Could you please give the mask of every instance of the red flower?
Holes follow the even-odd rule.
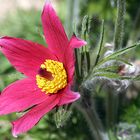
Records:
[[[21,39],[10,37],[4,37],[0,38],[0,46],[1,46],[0,50],[8,59],[15,68],[27,76],[28,77],[13,83],[3,90],[0,96],[0,115],[8,114],[14,112],[20,112],[32,107],[28,112],[16,121],[12,122],[13,126],[12,132],[14,137],[21,133],[25,132],[31,129],[44,115],[55,107],[59,106],[73,102],[78,99],[79,99],[80,95],[79,93],[71,91],[70,87],[72,83],[74,74],[74,48],[82,46],[86,44],[86,42],[77,38],[73,35],[69,42],[67,36],[61,23],[54,10],[50,4],[46,3],[43,10],[41,18],[42,18],[43,29],[47,44],[48,44],[48,48],[36,43],[29,41]]]

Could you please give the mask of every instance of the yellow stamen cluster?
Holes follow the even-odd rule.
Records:
[[[51,80],[48,79],[39,75],[40,74],[36,75],[36,81],[38,86],[41,90],[42,91],[47,93],[45,94],[50,93],[57,93],[57,91],[63,88],[67,85],[67,76],[66,71],[63,65],[63,63],[57,61],[51,60],[47,60],[44,62],[45,63],[41,65],[41,69],[44,69],[52,74],[53,79]]]

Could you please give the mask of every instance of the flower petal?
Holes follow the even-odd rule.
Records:
[[[80,98],[80,94],[78,92],[74,92],[69,89],[71,88],[66,88],[61,95],[60,93],[60,97],[61,96],[59,101],[58,106],[62,106],[62,105],[71,103],[79,99]]]
[[[64,64],[68,74],[68,82],[71,83],[72,82],[75,68],[75,61],[74,52],[74,48],[78,48],[87,44],[85,41],[78,38],[74,35],[73,35],[70,40],[69,44],[67,48],[67,50],[65,54],[65,59]]]
[[[43,46],[39,44],[29,41],[21,39],[9,37],[2,37],[4,38],[0,38],[0,44],[2,53],[3,53],[17,70],[23,73],[28,76],[33,77],[37,74],[38,68],[39,70],[40,64],[42,64],[45,60],[46,59],[51,59],[56,60],[56,57],[52,55],[48,48],[46,48]]]
[[[84,46],[88,43],[86,41],[82,40],[74,35],[73,35],[70,40],[69,46],[73,47],[74,48],[81,48],[79,47]]]
[[[68,52],[65,53],[65,58],[64,65],[67,72],[68,78],[68,83],[71,83],[72,82],[74,77],[75,63],[74,51],[72,47],[68,46],[68,50],[67,48]]]
[[[48,96],[44,93],[41,92],[40,89],[36,86],[34,81],[30,79],[22,79],[24,80],[20,80],[16,82],[15,82],[7,87],[8,88],[5,88],[0,96],[0,115],[4,115],[7,114],[14,112],[22,111],[26,109],[42,102],[48,98]]]
[[[78,47],[82,46],[86,44],[86,42],[77,38],[74,35],[72,38],[70,42],[69,41],[62,25],[61,22],[56,14],[54,10],[49,2],[46,2],[46,3],[43,10],[42,15],[42,21],[44,33],[45,37],[49,47],[53,53],[57,56],[60,62],[64,62],[63,63],[67,71],[68,75],[68,80],[69,84],[73,79],[74,69],[74,49],[72,48],[77,47]]]
[[[57,98],[57,94],[53,95],[50,95],[48,99],[42,103],[34,107],[27,113],[23,116],[17,120],[13,122],[12,121],[13,127],[12,131],[13,135],[13,136],[17,137],[18,134],[23,133],[29,130],[35,125],[36,125],[41,118],[48,112],[54,108],[58,102],[59,99]]]
[[[58,57],[59,61],[63,62],[64,58],[64,55],[69,43],[67,36],[59,18],[56,14],[56,13],[49,2],[46,2],[46,3],[43,10],[42,15],[42,22],[44,33],[49,49],[51,49],[52,52]]]

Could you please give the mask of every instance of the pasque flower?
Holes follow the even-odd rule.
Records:
[[[74,72],[74,48],[77,48],[86,44],[86,42],[78,38],[74,34],[69,40],[59,19],[54,10],[49,2],[46,2],[41,16],[44,34],[48,47],[44,47],[44,46],[34,42],[12,37],[4,37],[0,38],[0,50],[7,58],[10,62],[15,68],[26,76],[26,78],[17,81],[11,84],[3,90],[0,96],[0,115],[5,115],[14,112],[21,112],[29,109],[27,113],[18,119],[12,122],[13,127],[12,132],[13,136],[17,136],[19,134],[30,130],[33,126],[37,124],[40,119],[48,112],[57,106],[59,106],[73,102],[80,98],[80,93],[71,91],[71,85],[73,80]]]

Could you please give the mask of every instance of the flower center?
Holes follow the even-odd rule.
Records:
[[[63,65],[63,63],[57,61],[51,60],[46,60],[43,64],[42,63],[39,71],[37,75],[36,76],[36,81],[38,86],[41,90],[42,92],[46,92],[46,94],[49,93],[56,93],[67,85],[67,76],[66,71]]]

